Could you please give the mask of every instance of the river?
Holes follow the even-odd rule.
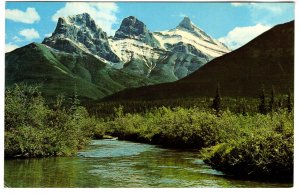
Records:
[[[76,157],[56,157],[29,159],[23,159],[5,160],[4,164],[5,180],[5,184],[9,187],[86,187],[92,188],[97,187],[196,187],[291,187],[292,183],[259,182],[235,179],[225,176],[222,172],[216,171],[199,159],[197,151],[189,151],[165,149],[157,146],[132,142],[115,140],[93,140],[91,144],[86,150],[79,152]]]

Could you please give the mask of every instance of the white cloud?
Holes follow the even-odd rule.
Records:
[[[232,3],[230,4],[234,7],[246,7],[249,9],[252,21],[252,22],[256,23],[269,24],[273,23],[272,21],[277,18],[277,19],[287,13],[293,12],[293,4],[291,3],[264,3],[260,2],[258,3]]]
[[[284,4],[276,3],[232,3],[230,4],[234,7],[239,7],[244,6],[250,8],[259,10],[263,10],[272,12],[277,13],[281,13],[285,8]]]
[[[52,35],[52,33],[47,33],[49,34],[45,34],[45,37],[51,37]]]
[[[17,9],[6,9],[5,12],[5,18],[17,22],[25,23],[29,24],[33,24],[34,22],[38,22],[40,19],[40,17],[38,13],[35,8],[28,7],[25,12]]]
[[[118,7],[115,3],[107,2],[96,3],[78,2],[68,2],[64,7],[60,9],[52,16],[52,20],[56,22],[57,22],[58,18],[61,17],[67,17],[67,16],[79,14],[84,13],[89,13],[99,27],[100,27],[106,32],[110,35],[113,35],[115,31],[112,26],[113,24],[117,24],[118,23],[117,19],[116,14],[118,11]]]
[[[19,46],[14,44],[8,43],[9,44],[5,44],[5,53],[12,51],[18,48],[19,48]]]
[[[33,28],[29,29],[24,29],[19,32],[20,35],[24,36],[26,40],[31,40],[40,38],[40,36],[38,32]]]
[[[219,38],[218,40],[223,43],[227,45],[230,49],[236,49],[245,44],[259,35],[268,30],[272,27],[260,24],[258,24],[254,26],[241,27],[237,27],[232,30],[224,37]]]
[[[22,39],[17,36],[14,36],[12,39],[16,42],[22,42]]]

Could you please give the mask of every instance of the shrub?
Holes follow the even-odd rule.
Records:
[[[116,114],[117,117],[109,121],[103,126],[109,133],[122,139],[158,144],[169,147],[182,148],[195,148],[201,150],[201,155],[204,160],[215,168],[223,171],[228,174],[239,176],[262,178],[281,178],[279,177],[291,178],[293,174],[293,114],[286,109],[281,109],[268,114],[262,114],[258,113],[250,115],[235,114],[227,110],[223,111],[219,116],[215,115],[213,111],[209,111],[197,108],[183,108],[179,107],[175,108],[160,107],[144,114],[132,114],[128,113]],[[122,113],[117,108],[116,113]]]
[[[240,126],[242,134],[234,136],[235,139],[224,139],[222,143],[202,150],[201,154],[205,161],[214,167],[225,172],[226,173],[238,176],[244,176],[263,179],[264,178],[281,178],[285,179],[287,178],[291,179],[293,175],[293,153],[294,155],[293,146],[293,115],[289,113],[285,110],[278,113],[273,113],[272,117],[269,115],[266,116],[258,114],[246,120],[247,124]]]
[[[57,103],[52,109],[47,106],[37,86],[16,85],[12,88],[6,89],[5,98],[5,157],[35,157],[46,156],[67,155],[71,155],[84,146],[89,142],[92,132],[97,123],[90,118],[85,108],[79,106],[67,108],[63,104],[64,100],[61,96],[57,98]]]

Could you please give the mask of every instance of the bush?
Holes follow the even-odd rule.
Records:
[[[292,177],[293,173],[293,114],[289,113],[287,109],[280,109],[276,112],[265,114],[256,113],[251,115],[235,114],[229,111],[223,111],[218,117],[212,111],[195,108],[183,108],[179,107],[175,108],[160,107],[144,114],[124,114],[122,108],[115,109],[115,118],[104,123],[103,128],[106,128],[106,132],[123,139],[142,142],[152,143],[174,148],[191,148],[200,149],[202,158],[209,164],[215,168],[229,174],[240,176],[263,178],[269,178]]]
[[[285,110],[278,113],[273,113],[273,116],[268,115],[266,116],[258,114],[245,120],[238,131],[243,133],[235,136],[234,139],[224,139],[222,143],[202,150],[201,153],[204,160],[215,168],[221,170],[227,174],[231,174],[236,176],[258,178],[262,179],[265,178],[280,178],[285,179],[287,178],[292,179],[293,175],[293,142],[294,139],[293,134],[293,115],[289,113]]]
[[[127,139],[135,141],[139,141],[158,144],[170,147],[179,148],[200,148],[214,145],[220,141],[220,128],[217,118],[217,116],[210,112],[201,110],[194,108],[187,109],[179,107],[173,109],[164,107],[160,107],[150,112],[143,114],[127,114],[117,115],[117,117],[107,123],[107,132],[122,139]],[[116,112],[119,112],[117,108]]]
[[[95,119],[90,118],[85,108],[78,106],[67,107],[63,106],[64,100],[61,96],[57,98],[57,103],[52,109],[47,106],[41,94],[36,86],[16,85],[12,88],[6,89],[5,98],[5,157],[32,157],[70,155],[75,154],[77,150],[83,147],[89,142],[92,132],[96,125]]]

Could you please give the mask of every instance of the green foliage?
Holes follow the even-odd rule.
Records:
[[[169,147],[179,147],[197,148],[213,144],[218,140],[216,130],[212,125],[217,116],[211,113],[201,112],[197,109],[186,109],[179,107],[172,109],[165,107],[161,107],[144,114],[120,114],[122,109],[115,109],[116,113],[116,118],[106,123],[108,124],[107,129],[109,133],[122,139],[127,139],[137,141],[149,142],[151,143],[162,144]],[[202,124],[199,122],[203,121]]]
[[[115,117],[115,111],[111,108],[117,108],[122,105],[123,112],[132,114],[137,113],[141,113],[141,114],[153,111],[158,108],[161,107],[176,108],[174,107],[191,108],[198,107],[207,110],[211,110],[212,99],[203,97],[204,98],[189,98],[177,99],[169,100],[169,99],[146,101],[128,101],[106,102],[99,102],[87,101],[82,103],[87,109],[90,114],[99,118],[111,118]],[[230,97],[222,97],[222,106],[223,110],[229,110],[234,113],[239,113],[250,114],[257,113],[257,110],[259,102],[258,98],[238,98],[238,99]],[[283,105],[276,107],[280,108],[284,106]],[[279,96],[275,98],[282,98]]]
[[[293,114],[288,112],[287,109],[281,109],[268,114],[253,113],[252,115],[246,114],[238,114],[225,110],[218,116],[209,109],[202,109],[197,107],[189,108],[184,108],[180,107],[170,108],[162,106],[147,112],[141,113],[124,113],[123,107],[115,108],[115,117],[107,120],[102,120],[103,125],[101,126],[105,132],[120,139],[156,144],[169,147],[178,148],[191,148],[200,149],[202,157],[215,168],[234,175],[252,177],[291,177],[293,169]]]
[[[5,156],[10,157],[31,157],[61,155],[71,155],[88,143],[90,137],[103,138],[108,134],[122,139],[157,144],[169,147],[180,148],[191,148],[200,149],[202,157],[215,168],[234,175],[253,177],[291,177],[293,170],[293,114],[288,108],[288,103],[279,105],[274,104],[273,112],[263,114],[257,113],[258,99],[244,99],[222,98],[222,104],[225,109],[217,115],[210,108],[211,99],[181,99],[170,101],[135,102],[115,102],[103,103],[88,107],[89,112],[97,115],[97,119],[91,117],[85,108],[79,106],[76,92],[70,104],[65,104],[64,96],[58,96],[52,107],[46,105],[37,87],[16,85],[15,87],[6,90],[5,99]],[[284,99],[291,102],[291,95],[283,97],[274,97],[268,102],[280,102]]]
[[[85,108],[78,105],[76,101],[69,107],[64,106],[64,99],[62,95],[58,97],[55,104],[52,109],[46,105],[42,96],[37,87],[33,86],[19,85],[15,85],[15,87],[6,89],[5,98],[5,157],[35,157],[46,156],[69,155],[75,154],[77,150],[83,147],[88,143],[92,134],[97,125],[95,119],[90,118]]]
[[[284,110],[270,114],[266,115],[258,114],[252,117],[247,117],[243,119],[237,116],[238,121],[243,121],[239,126],[235,136],[232,132],[228,132],[230,139],[222,139],[222,143],[211,147],[206,148],[201,151],[202,157],[208,163],[214,167],[228,174],[244,177],[250,177],[263,179],[266,178],[273,178],[291,179],[293,175],[293,145],[294,141],[293,132],[293,115]]]

